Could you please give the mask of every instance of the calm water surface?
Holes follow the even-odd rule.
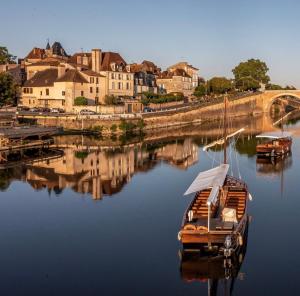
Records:
[[[35,162],[18,165],[0,171],[1,188],[0,199],[0,291],[2,295],[208,295],[208,285],[213,285],[217,295],[226,295],[226,288],[232,281],[225,281],[222,266],[218,263],[213,263],[209,266],[211,273],[196,272],[205,262],[192,262],[195,273],[180,268],[181,262],[178,253],[180,246],[177,237],[183,213],[192,197],[181,196],[199,171],[211,168],[214,160],[215,166],[220,159],[222,151],[212,151],[208,154],[202,151],[203,143],[210,141],[194,131],[193,135],[182,136],[149,141],[129,143],[122,147],[100,147],[97,140],[78,137],[57,139],[59,150],[49,154],[42,151],[35,155]],[[300,165],[300,138],[297,134],[300,125],[296,123],[291,127],[295,132],[292,156],[276,164],[266,164],[256,163],[255,148],[255,139],[253,135],[243,135],[237,142],[236,147],[232,144],[229,152],[234,174],[240,174],[248,184],[253,200],[249,205],[250,220],[247,249],[241,266],[237,267],[231,291],[233,295],[290,295],[296,293],[298,286],[297,280],[300,269],[299,249],[300,201],[299,195],[300,189],[299,175]],[[212,273],[216,274],[214,281],[208,279]]]

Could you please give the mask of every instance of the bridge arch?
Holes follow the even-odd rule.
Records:
[[[283,97],[287,96],[292,97],[298,100],[300,106],[300,91],[277,91],[273,93],[273,91],[268,91],[270,92],[265,92],[265,96],[266,96],[264,104],[264,110],[265,112],[269,112],[271,108],[275,101],[282,97]]]

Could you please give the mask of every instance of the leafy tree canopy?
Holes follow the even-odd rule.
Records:
[[[231,80],[224,77],[214,77],[208,81],[208,89],[209,93],[218,94],[223,94],[229,91],[233,88]]]
[[[5,72],[1,73],[0,74],[0,106],[1,106],[9,104],[14,104],[16,103],[19,89],[13,78],[14,77],[10,74]]]
[[[204,96],[207,92],[206,86],[205,84],[201,84],[195,88],[194,95],[199,98],[200,97]]]
[[[249,59],[248,61],[244,62],[242,62],[232,70],[233,74],[237,83],[240,79],[247,78],[251,78],[255,80],[259,83],[267,83],[270,81],[270,77],[266,74],[269,70],[269,69],[266,64],[266,63],[258,59]]]
[[[272,84],[270,83],[266,85],[266,89],[269,90],[282,90],[283,89],[282,86],[276,84]]]
[[[245,77],[236,81],[236,88],[237,88],[242,91],[247,91],[251,90],[254,91],[259,89],[260,87],[260,83],[256,80],[251,77]]]
[[[2,46],[0,46],[0,64],[11,64],[15,63],[16,57],[17,56],[14,56],[9,53],[7,48]]]
[[[82,96],[78,96],[80,97],[76,97],[74,101],[74,105],[77,106],[81,106],[88,105],[88,101],[87,98],[86,98]]]
[[[105,104],[108,105],[116,105],[120,103],[120,99],[117,97],[113,95],[106,95],[104,99]]]

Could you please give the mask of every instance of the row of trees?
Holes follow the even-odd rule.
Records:
[[[151,103],[156,104],[160,104],[172,102],[181,101],[185,98],[184,97],[183,93],[178,93],[160,94],[156,94],[149,92],[144,92],[142,95],[142,102],[144,105],[148,105]]]
[[[228,79],[225,77],[215,77],[206,82],[202,80],[200,84],[195,90],[194,95],[197,97],[201,97],[207,95],[216,95],[223,94],[227,92],[240,91],[255,91],[259,89],[263,83],[267,89],[284,89],[279,86],[270,84],[270,78],[267,74],[269,70],[265,62],[258,59],[251,59],[245,62],[242,62],[232,70],[235,79]],[[291,86],[287,89],[293,89]]]

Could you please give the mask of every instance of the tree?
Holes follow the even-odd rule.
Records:
[[[199,98],[203,96],[207,93],[207,90],[205,84],[201,84],[195,88],[194,95],[195,96]]]
[[[16,56],[14,56],[9,53],[7,48],[2,46],[0,46],[0,64],[14,64],[15,62]]]
[[[283,89],[282,86],[275,84],[270,83],[266,85],[266,89],[269,90],[282,90]]]
[[[295,87],[291,85],[291,86],[288,85],[283,89],[288,90],[296,90],[296,87]]]
[[[223,94],[231,90],[232,88],[232,82],[231,80],[224,77],[214,77],[208,81],[208,87],[207,85],[208,91],[209,93],[216,94]]]
[[[81,106],[88,105],[88,101],[87,98],[86,98],[82,96],[78,96],[80,97],[76,97],[74,101],[74,105],[77,106]]]
[[[245,77],[236,81],[235,86],[237,88],[242,91],[248,91],[250,90],[255,91],[259,89],[260,87],[260,83],[256,80],[251,77]]]
[[[6,72],[2,72],[4,73],[0,73],[0,106],[6,105],[9,104],[16,104],[19,90],[18,85],[16,84],[12,75]]]
[[[266,74],[269,70],[265,62],[261,61],[258,59],[251,59],[245,62],[242,62],[231,71],[233,72],[235,79],[236,83],[239,83],[239,80],[243,79],[248,78],[249,80],[252,79],[258,82],[258,84],[262,83],[266,84],[270,81],[270,77]]]
[[[120,103],[120,99],[117,97],[113,95],[106,95],[104,99],[105,104],[108,105],[116,105]]]

